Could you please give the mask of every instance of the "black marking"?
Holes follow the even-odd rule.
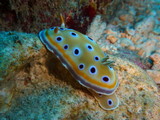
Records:
[[[110,78],[107,76],[103,76],[102,79],[103,82],[108,83],[110,82]]]
[[[110,99],[108,99],[107,102],[109,106],[112,106],[113,105],[113,101]]]
[[[91,73],[95,73],[96,71],[97,70],[93,67],[90,69]]]
[[[50,30],[54,30],[55,28],[56,27],[51,27]]]
[[[79,48],[75,48],[73,52],[74,55],[79,56],[80,52],[80,49]]]
[[[66,29],[60,27],[59,29],[63,31],[64,30]]]
[[[80,65],[78,66],[80,70],[83,70],[85,66],[85,65],[81,63],[82,64],[78,64]]]
[[[70,47],[68,45],[64,45],[64,50],[66,50]]]
[[[87,36],[87,37],[89,40],[94,41],[93,39]]]
[[[70,32],[70,35],[73,37],[78,37],[78,33],[77,35],[75,32]]]
[[[91,66],[89,70],[90,74],[96,74],[97,72],[97,70],[95,66]]]
[[[93,47],[89,44],[87,44],[87,47],[89,51],[93,51]]]
[[[70,33],[74,36],[76,36],[76,33]]]
[[[63,40],[64,39],[60,36],[57,36],[56,39],[57,42],[59,42]]]
[[[93,48],[89,45],[88,44],[88,49],[92,49]]]
[[[95,61],[99,61],[100,58],[97,56],[95,56],[94,59]]]

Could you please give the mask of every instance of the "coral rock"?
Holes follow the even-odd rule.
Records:
[[[0,113],[6,112],[9,108],[11,100],[12,97],[14,93],[14,89],[16,85],[15,83],[16,81],[14,78],[16,73],[21,70],[20,68],[29,62],[28,59],[29,58],[32,56],[32,58],[35,57],[31,55],[35,55],[42,45],[41,43],[35,34],[31,34],[14,32],[0,32],[0,57],[1,55],[0,60]]]
[[[153,79],[156,83],[156,84],[160,84],[160,71],[156,70],[147,70],[147,72]]]
[[[134,34],[135,36],[135,30],[132,28],[127,27],[126,29],[126,33],[133,36]]]
[[[156,48],[155,46],[157,42],[155,39],[150,39],[148,40],[139,46],[140,51],[138,53],[140,56],[145,57],[149,57],[154,50],[155,52]]]
[[[154,27],[155,23],[155,18],[151,16],[152,17],[148,17],[137,23],[136,22],[135,29],[137,33],[140,33],[146,35],[150,32],[151,32]]]
[[[160,70],[160,53],[155,53],[149,57],[151,58],[149,59],[153,60],[153,64],[152,69],[155,70]],[[160,79],[160,78],[159,77],[159,79]]]
[[[160,41],[158,41],[156,45],[157,50],[160,50]]]
[[[113,26],[108,25],[107,27],[109,28],[104,32],[109,35],[113,35],[117,37],[121,37],[121,34],[120,36],[119,31],[116,31],[112,30],[112,28]],[[110,29],[110,27],[111,27],[111,28]]]
[[[11,103],[11,102],[13,95],[14,91],[13,93],[14,90],[12,89],[14,89],[12,84],[12,87],[6,85],[9,85],[7,84],[9,83],[5,84],[5,88],[3,85],[3,89],[1,85],[0,92],[0,113],[4,113],[9,110]]]
[[[149,34],[148,38],[152,39],[156,39],[160,41],[160,35],[156,35],[152,33],[149,33]]]
[[[160,54],[160,49],[159,49],[154,52],[156,52]]]
[[[100,15],[97,15],[94,19],[92,23],[87,32],[88,37],[89,36],[96,41],[100,38],[101,34],[103,33],[105,28],[106,28],[106,23],[104,22],[102,22],[101,17]]]
[[[31,54],[36,52],[42,45],[39,40],[35,34],[31,34],[23,33],[14,32],[10,31],[12,32],[0,32],[0,67],[0,81],[2,81],[6,79],[6,75],[8,76],[9,73],[13,75],[15,71],[17,68],[18,67],[25,64],[26,62],[25,63],[26,58],[31,56]],[[31,48],[32,46],[32,50]]]
[[[134,51],[136,50],[136,47],[134,45],[130,45],[129,47],[128,45],[128,49]]]
[[[128,14],[123,14],[119,16],[119,19],[123,21],[127,21],[131,23],[132,21],[133,23],[134,19],[132,15]]]
[[[126,47],[134,45],[133,44],[131,40],[127,38],[122,38],[119,40],[122,47]]]
[[[133,37],[131,39],[134,44],[136,44],[138,40],[140,40],[142,37],[142,35],[138,33],[135,33]]]
[[[150,58],[150,59],[154,61],[154,64],[160,64],[160,54],[159,53],[155,53],[151,55]]]
[[[153,34],[158,35],[160,35],[160,27],[158,28],[153,29],[152,33],[153,31]]]
[[[128,34],[124,33],[121,33],[121,38],[126,38],[131,39],[132,36]]]
[[[114,44],[115,43],[117,42],[118,38],[112,35],[109,35],[109,37],[108,35],[106,39],[110,41],[110,42]]]

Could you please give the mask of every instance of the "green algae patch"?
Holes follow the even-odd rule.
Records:
[[[15,71],[20,66],[22,66],[22,64],[25,64],[27,59],[28,58],[30,57],[42,47],[42,45],[39,40],[37,36],[38,35],[32,34],[23,33],[13,32],[0,32],[0,81],[7,79],[6,76],[8,76],[10,73]]]

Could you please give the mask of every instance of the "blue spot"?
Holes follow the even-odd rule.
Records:
[[[63,31],[64,30],[66,30],[64,28],[60,27],[59,29]]]
[[[108,66],[111,71],[114,70],[111,66]]]
[[[110,78],[107,76],[103,76],[102,79],[103,82],[108,83],[110,82]]]
[[[86,37],[87,39],[91,41],[95,41],[93,39],[87,36]]]
[[[50,30],[54,30],[55,28],[56,27],[51,27]]]
[[[68,44],[64,45],[63,49],[64,47],[64,50],[66,50],[70,47],[67,45]]]
[[[78,34],[74,32],[70,32],[70,35],[73,37],[78,37]]]
[[[94,50],[92,46],[89,44],[86,45],[86,46],[89,51],[93,51]]]
[[[108,105],[111,106],[113,105],[113,103],[112,99],[108,99],[107,102]]]
[[[96,74],[97,72],[97,68],[95,66],[91,66],[89,69],[90,74]]]
[[[94,56],[94,60],[97,61],[99,61],[100,58],[98,56]]]
[[[80,49],[79,48],[75,48],[73,51],[73,53],[75,56],[79,56],[80,54]]]
[[[82,70],[86,67],[85,66],[82,62],[81,65],[80,63],[78,67],[81,71]]]
[[[57,36],[56,39],[57,42],[61,42],[63,39],[63,37],[59,36]]]

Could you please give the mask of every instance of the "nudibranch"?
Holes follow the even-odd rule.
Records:
[[[112,62],[107,59],[110,58],[106,55],[104,53],[95,41],[86,35],[72,29],[65,28],[64,20],[62,16],[62,14],[60,17],[62,22],[61,27],[52,27],[48,29],[45,29],[39,32],[39,37],[41,41],[47,49],[53,53],[59,58],[62,63],[69,71],[76,80],[83,86],[89,89],[89,90],[97,100],[102,108],[106,110],[112,110],[118,107],[119,103],[119,101],[115,93],[115,91],[117,88],[119,83],[118,82],[117,76],[115,70],[111,67]]]

